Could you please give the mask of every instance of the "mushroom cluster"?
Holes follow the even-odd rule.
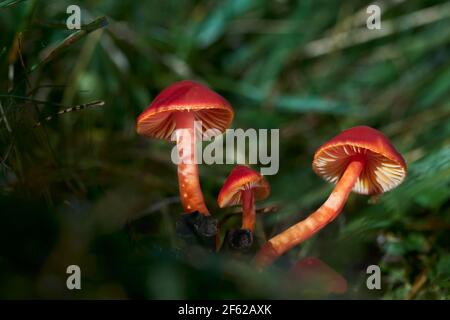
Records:
[[[306,218],[270,239],[260,248],[255,257],[256,264],[261,268],[269,265],[286,252],[312,236],[336,218],[342,210],[351,191],[365,195],[381,194],[398,186],[406,178],[406,163],[401,155],[381,132],[366,126],[359,126],[345,130],[321,146],[314,155],[312,166],[314,172],[336,186],[322,206]],[[179,193],[185,216],[195,216],[196,220],[209,219],[213,219],[205,203],[199,180],[196,153],[196,142],[203,137],[196,132],[196,121],[201,121],[201,130],[215,129],[213,133],[220,134],[230,126],[234,115],[233,109],[227,100],[207,87],[197,82],[186,80],[174,84],[163,90],[139,116],[137,120],[137,132],[142,135],[158,139],[175,140],[179,156],[178,173]],[[238,164],[231,172],[219,193],[217,201],[220,208],[242,204],[242,221],[241,228],[233,231],[231,246],[239,249],[252,247],[256,218],[255,201],[262,200],[268,197],[270,193],[269,184],[263,176],[249,167]],[[313,270],[320,270],[321,274],[331,274],[330,270],[318,261],[309,259],[298,264],[294,269],[300,271],[300,278],[309,277]],[[344,291],[344,280],[335,276],[337,283],[330,291]],[[208,233],[215,236],[218,230],[211,228]]]

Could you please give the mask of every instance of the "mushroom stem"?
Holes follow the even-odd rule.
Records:
[[[178,112],[177,117],[177,148],[180,159],[178,166],[178,179],[180,196],[183,208],[185,213],[191,213],[197,211],[203,215],[208,216],[209,212],[205,204],[199,181],[196,151],[196,134],[194,124],[195,118],[193,112]]]
[[[336,186],[328,198],[322,206],[308,217],[267,241],[256,255],[255,260],[258,266],[264,267],[270,264],[276,259],[290,249],[304,241],[312,236],[325,226],[336,218],[341,211],[353,187],[364,168],[365,163],[363,157],[354,157],[351,160]]]
[[[253,232],[255,224],[256,214],[255,215],[254,197],[253,190],[251,189],[244,189],[241,194],[242,198],[242,208],[243,212],[242,223],[242,229],[247,229]]]

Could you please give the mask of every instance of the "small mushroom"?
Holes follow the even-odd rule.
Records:
[[[205,204],[199,181],[196,154],[196,135],[194,121],[202,121],[203,129],[217,129],[217,132],[222,132],[230,126],[234,115],[232,107],[224,98],[203,85],[193,81],[185,80],[173,84],[161,92],[154,100],[139,116],[137,120],[137,133],[146,136],[170,141],[173,131],[182,128],[187,135],[176,139],[178,151],[181,156],[181,161],[178,165],[178,177],[181,202],[185,213],[192,213],[197,212],[208,217],[209,212]]]
[[[298,261],[289,271],[289,275],[290,281],[294,280],[300,284],[302,292],[312,292],[318,294],[328,294],[332,293],[337,294],[344,294],[347,290],[348,285],[346,279],[332,268],[319,259],[314,257],[308,257]]]
[[[270,189],[269,185],[263,176],[259,173],[244,165],[238,165],[230,173],[218,195],[218,204],[220,208],[241,204],[243,212],[241,229],[233,232],[229,236],[231,246],[235,248],[245,248],[251,246],[256,218],[254,202],[260,200],[267,198],[270,193]]]
[[[379,131],[366,126],[359,126],[345,130],[320,147],[314,155],[313,166],[314,172],[326,180],[336,185],[330,196],[321,207],[304,220],[298,223],[272,238],[262,247],[255,257],[257,264],[263,267],[271,263],[278,257],[293,247],[308,239],[329,223],[334,220],[341,211],[351,191],[366,195],[381,194],[398,186],[404,179],[406,175],[406,164],[403,158],[395,149],[386,137]]]

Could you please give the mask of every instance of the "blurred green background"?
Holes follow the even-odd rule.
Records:
[[[161,1],[88,1],[0,0],[0,169],[0,298],[309,298],[285,273],[298,259],[315,255],[346,278],[350,289],[345,295],[320,295],[326,299],[449,299],[450,275],[450,3],[445,1],[403,0],[377,2],[382,9],[382,30],[367,30],[367,1],[332,1],[244,0],[210,1],[173,0]],[[141,137],[135,133],[135,118],[164,87],[183,79],[194,79],[207,84],[229,100],[235,111],[234,128],[280,128],[280,169],[277,175],[267,177],[273,194],[257,207],[275,207],[279,210],[259,215],[256,228],[257,245],[301,219],[317,208],[333,188],[311,172],[311,159],[316,148],[343,129],[364,123],[385,132],[408,162],[408,177],[400,187],[378,199],[352,194],[340,217],[311,239],[282,257],[274,267],[258,275],[251,263],[252,253],[213,254],[177,238],[174,225],[181,213],[175,167],[170,160],[171,144]],[[216,197],[232,165],[204,165],[199,168],[204,196],[214,216],[220,219],[239,209],[217,209]],[[69,4],[79,4],[84,30],[78,31],[65,28],[66,9]],[[381,265],[382,289],[369,291],[366,286],[366,267],[372,264]],[[78,264],[82,271],[82,291],[66,289],[67,265]],[[106,104],[44,120],[62,109],[98,100]],[[237,213],[226,221],[225,228],[237,227],[241,222]]]

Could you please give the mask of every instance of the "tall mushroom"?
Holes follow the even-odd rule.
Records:
[[[321,207],[304,220],[298,223],[272,238],[262,247],[256,256],[256,263],[263,267],[269,264],[282,254],[310,237],[336,218],[341,211],[351,191],[367,195],[384,193],[398,186],[404,179],[406,175],[406,164],[403,158],[384,135],[379,131],[366,126],[358,126],[345,130],[320,147],[314,155],[313,166],[314,172],[326,180],[336,185],[330,196]]]
[[[185,213],[197,212],[208,217],[209,212],[205,204],[199,182],[196,154],[196,134],[195,121],[201,121],[203,129],[217,129],[216,133],[225,131],[230,125],[234,115],[232,107],[223,97],[201,84],[190,80],[185,80],[173,84],[161,92],[154,100],[139,116],[137,120],[137,132],[142,135],[159,139],[170,140],[174,130],[183,129],[183,134],[177,136],[177,146],[181,161],[178,165],[178,179],[181,202]]]
[[[248,241],[236,240],[236,245],[231,244],[234,247],[247,247],[251,245],[252,241],[252,234],[254,230],[255,222],[256,218],[254,202],[260,200],[267,198],[270,193],[270,189],[269,185],[263,176],[259,173],[244,165],[237,165],[230,173],[218,195],[218,204],[220,208],[242,204],[243,215],[242,220],[242,226],[238,233],[234,234],[237,238],[241,237],[245,237]],[[239,245],[238,243],[244,243],[243,245]]]

